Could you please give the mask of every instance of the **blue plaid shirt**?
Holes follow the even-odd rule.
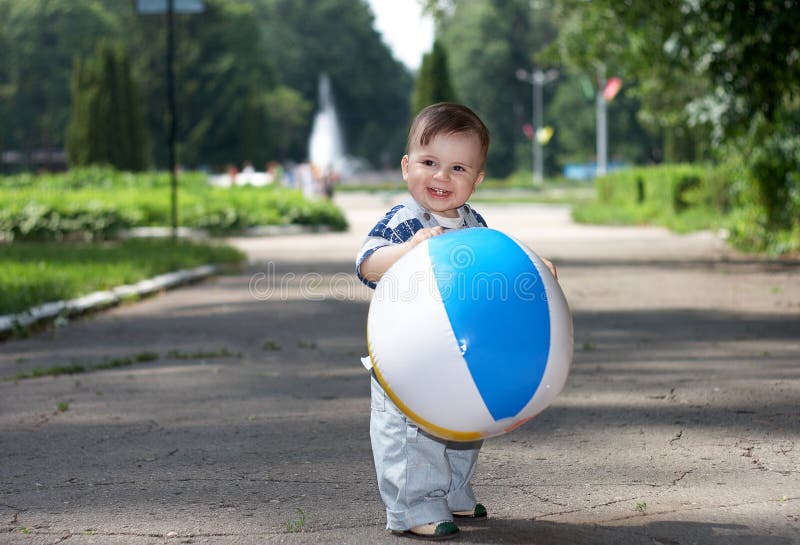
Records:
[[[361,275],[360,267],[364,260],[381,247],[406,242],[420,229],[434,227],[439,225],[434,215],[430,213],[419,205],[412,197],[408,198],[387,212],[385,216],[373,227],[361,247],[356,259],[356,273],[359,279],[373,290],[376,286],[376,282],[370,282]],[[482,216],[469,205],[465,204],[457,210],[462,221],[460,228],[485,227],[487,226]]]

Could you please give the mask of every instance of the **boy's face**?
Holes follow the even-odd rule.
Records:
[[[408,155],[403,156],[401,163],[403,177],[412,196],[424,208],[444,216],[458,217],[457,209],[467,201],[484,177],[482,166],[483,160],[479,138],[472,133],[438,134],[427,145],[415,144],[410,147]]]

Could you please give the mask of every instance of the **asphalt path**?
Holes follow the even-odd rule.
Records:
[[[133,365],[78,374],[0,381],[0,544],[150,544],[173,543],[244,544],[278,543],[341,544],[408,543],[387,533],[368,442],[369,380],[358,358],[366,353],[365,326],[370,292],[352,277],[353,258],[368,228],[399,198],[395,195],[338,194],[351,224],[350,232],[232,239],[252,260],[242,273],[214,278],[0,344],[0,378],[42,367],[149,359]],[[480,523],[464,524],[458,542],[527,544],[786,545],[800,543],[800,263],[739,256],[711,232],[679,236],[658,228],[577,226],[564,206],[475,203],[490,225],[515,236],[555,263],[575,321],[575,358],[566,388],[552,406],[518,430],[485,443],[473,485],[491,515]]]

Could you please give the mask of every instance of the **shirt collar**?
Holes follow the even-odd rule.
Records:
[[[432,213],[420,205],[413,197],[409,196],[403,203],[403,205],[412,210],[419,216],[423,218],[425,221],[434,225],[439,225]],[[466,220],[467,208],[466,204],[459,207],[457,210],[462,226]]]

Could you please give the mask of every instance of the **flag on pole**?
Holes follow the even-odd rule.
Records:
[[[555,130],[550,126],[546,126],[541,128],[536,131],[536,138],[540,145],[545,145],[549,142],[553,135]]]
[[[523,132],[528,139],[532,140],[534,136],[534,129],[532,125],[528,123],[527,123],[523,125]]]
[[[621,78],[617,77],[613,77],[608,79],[605,89],[603,93],[604,97],[606,101],[612,101],[622,87],[622,82]]]

